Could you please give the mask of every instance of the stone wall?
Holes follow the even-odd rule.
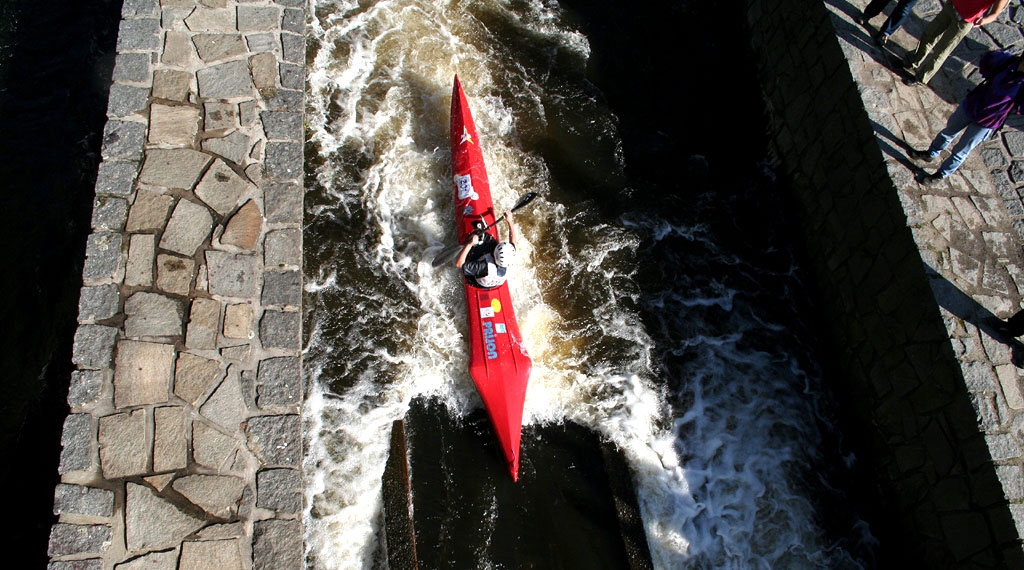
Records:
[[[830,345],[840,348],[829,374],[856,424],[846,428],[863,434],[865,444],[858,459],[873,472],[891,519],[878,521],[891,552],[901,551],[901,562],[932,568],[991,568],[1024,567],[1020,545],[1019,500],[1012,500],[996,472],[1003,465],[1020,472],[1020,452],[1005,454],[1008,432],[979,425],[979,383],[992,387],[994,405],[1007,410],[993,364],[976,368],[965,365],[963,346],[951,341],[957,328],[966,326],[940,304],[936,287],[943,277],[922,259],[943,263],[916,231],[918,198],[902,191],[896,184],[915,186],[902,164],[891,165],[876,135],[849,52],[845,54],[826,4],[816,0],[749,0],[748,22],[772,125],[771,133],[802,229]],[[859,14],[862,6],[838,1],[848,13]]]
[[[303,0],[124,0],[92,219],[93,232],[88,238],[68,400],[54,509],[60,521],[51,528],[49,569],[151,568],[296,569],[303,567],[302,401],[301,340],[305,14]]]

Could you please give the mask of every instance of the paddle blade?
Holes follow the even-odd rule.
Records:
[[[432,262],[432,267],[437,267],[454,262],[463,248],[463,245],[456,245],[448,246],[435,257]]]
[[[532,200],[538,196],[538,193],[534,192],[529,192],[522,197],[519,202],[510,209],[510,211],[515,211],[529,204]]]

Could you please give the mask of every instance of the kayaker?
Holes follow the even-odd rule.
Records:
[[[518,233],[511,211],[505,211],[504,215],[508,230],[508,240],[499,242],[487,233],[474,232],[464,246],[455,262],[455,266],[461,270],[470,283],[482,288],[488,289],[500,286],[506,281],[509,269],[515,260]]]

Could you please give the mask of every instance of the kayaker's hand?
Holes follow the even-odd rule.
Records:
[[[470,239],[465,243],[459,255],[454,263],[457,268],[462,268],[465,263],[469,253],[476,244],[480,243],[480,238],[479,234],[474,232],[470,235]]]
[[[517,226],[514,222],[513,216],[511,211],[505,211],[504,214],[506,217],[506,221],[507,223],[509,236],[508,241],[514,246],[516,245],[518,238],[518,231]]]

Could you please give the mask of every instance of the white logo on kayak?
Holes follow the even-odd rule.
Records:
[[[480,307],[480,318],[482,319],[493,318],[495,315],[494,309],[491,307]]]
[[[464,143],[468,142],[472,143],[473,141],[472,137],[469,133],[467,128],[464,125],[462,137],[460,141],[460,144],[464,144]]]
[[[488,321],[483,323],[483,338],[485,345],[486,359],[496,359],[498,356],[494,330],[492,322]]]
[[[479,198],[473,187],[471,176],[467,174],[468,175],[458,175],[454,176],[454,180],[457,190],[458,200],[464,200],[468,199],[475,200]]]
[[[502,334],[506,332],[506,327],[504,323],[495,323],[495,332],[499,334]]]

